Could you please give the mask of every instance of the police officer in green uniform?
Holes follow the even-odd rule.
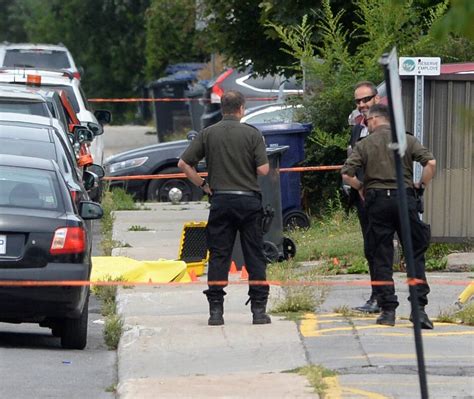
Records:
[[[390,147],[392,140],[388,109],[385,105],[377,104],[370,108],[366,119],[370,135],[358,143],[342,168],[341,173],[344,181],[358,191],[365,203],[369,224],[367,231],[368,250],[372,253],[375,280],[390,283],[375,286],[377,300],[382,312],[375,323],[385,325],[395,326],[395,313],[398,303],[393,282],[393,239],[395,230],[403,243],[399,218],[396,173],[393,151]],[[429,246],[430,236],[430,227],[419,219],[414,189],[428,185],[435,173],[436,163],[432,154],[412,135],[406,135],[407,147],[402,163],[409,213],[410,226],[413,244],[415,267],[415,278],[423,281],[417,284],[417,293],[420,310],[420,318],[422,329],[432,329],[433,325],[425,311],[425,307],[428,303],[427,296],[430,290],[426,281],[425,268],[425,252]],[[413,161],[420,162],[424,168],[419,182],[413,183]],[[364,182],[359,181],[355,174],[358,167],[364,169]]]
[[[249,125],[241,124],[240,120],[244,113],[245,98],[239,91],[228,91],[221,97],[221,108],[224,118],[219,122],[201,131],[188,147],[179,160],[178,166],[186,175],[191,182],[200,187],[210,196],[211,207],[206,231],[208,248],[210,252],[208,271],[208,289],[204,291],[209,303],[210,312],[209,325],[224,325],[223,312],[224,288],[227,284],[229,267],[237,231],[239,231],[245,263],[249,274],[249,293],[254,324],[266,324],[272,321],[266,313],[266,306],[270,287],[266,283],[266,262],[263,251],[263,241],[262,220],[263,214],[260,188],[257,181],[257,175],[266,175],[270,170],[264,141],[260,131]],[[204,156],[206,158],[209,182],[197,175],[195,167]]]

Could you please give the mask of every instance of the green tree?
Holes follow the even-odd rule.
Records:
[[[452,60],[458,50],[456,46],[461,39],[454,37],[447,37],[443,40],[437,39],[433,33],[433,27],[445,14],[448,7],[447,1],[428,8],[415,7],[413,1],[395,2],[388,0],[355,0],[356,12],[352,34],[342,24],[343,10],[334,13],[329,0],[323,0],[321,20],[313,27],[305,16],[300,25],[287,27],[272,23],[267,25],[274,29],[283,42],[286,53],[294,55],[297,62],[294,67],[304,70],[307,83],[305,105],[306,119],[312,121],[314,129],[308,141],[306,162],[311,165],[342,163],[346,156],[345,150],[349,135],[347,117],[354,108],[352,101],[354,83],[360,80],[370,80],[378,83],[382,81],[382,71],[378,62],[381,55],[396,45],[399,55],[441,56],[442,60]],[[309,203],[316,209],[323,207],[340,186],[340,176],[336,173],[304,174],[304,190]],[[321,35],[321,42],[315,47],[312,42],[313,29],[317,29]],[[351,37],[357,37],[359,44],[356,51],[351,51],[349,44]]]
[[[150,6],[146,12],[146,75],[148,79],[153,79],[161,76],[168,64],[179,62],[201,61],[207,57],[204,42],[201,35],[195,30],[196,4],[195,0],[152,0]]]

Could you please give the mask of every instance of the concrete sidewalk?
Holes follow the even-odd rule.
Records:
[[[335,370],[339,375],[327,381],[329,398],[418,398],[419,390],[412,328],[407,319],[410,311],[406,298],[408,294],[404,274],[396,274],[395,279],[400,301],[397,324],[394,328],[375,325],[375,316],[366,317],[350,316],[334,313],[335,309],[362,301],[369,288],[349,285],[332,287],[319,312],[306,315],[297,323],[273,316],[271,325],[252,326],[249,306],[244,306],[247,296],[247,286],[233,284],[228,287],[225,305],[225,326],[207,327],[208,305],[202,290],[206,287],[204,275],[199,283],[177,286],[139,287],[118,290],[118,311],[124,322],[124,330],[118,350],[118,397],[123,398],[307,398],[317,398],[306,378],[294,373],[283,372],[310,364],[319,365]],[[175,205],[167,204],[147,204],[149,211],[117,212],[113,238],[133,247],[115,249],[114,254],[140,259],[177,258],[183,223],[207,220],[208,207],[206,203]],[[445,323],[435,323],[435,330],[423,332],[430,398],[474,398],[474,350],[474,327]],[[473,273],[431,273],[427,279],[433,284],[428,312],[434,319],[440,310],[452,305],[463,287],[439,282],[470,281]],[[366,280],[368,276],[347,275],[327,277],[332,280]],[[127,229],[133,225],[143,225],[152,230],[144,232],[131,232]],[[280,294],[279,288],[271,286],[272,297]],[[472,253],[464,262],[472,266],[474,258]]]
[[[220,327],[207,326],[208,304],[202,292],[206,287],[204,275],[201,284],[165,287],[143,287],[131,289],[120,289],[117,297],[118,311],[124,322],[124,330],[118,350],[118,397],[123,398],[264,398],[317,398],[305,377],[292,373],[282,372],[306,365],[307,361],[297,326],[294,322],[273,317],[270,325],[255,326],[251,324],[250,306],[243,305],[248,298],[246,285],[231,285],[227,290],[225,305],[225,325]],[[148,204],[150,211],[117,212],[114,228],[114,239],[132,245],[132,247],[115,249],[113,253],[138,259],[177,258],[181,231],[185,222],[207,220],[208,203],[195,203],[190,205]],[[152,229],[146,232],[129,232],[128,228],[133,225],[141,225]]]

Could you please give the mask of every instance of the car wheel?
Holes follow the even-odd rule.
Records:
[[[82,313],[78,318],[72,319],[64,319],[62,324],[61,333],[61,346],[66,349],[77,349],[81,350],[84,349],[87,343],[88,315],[88,308],[89,296],[87,296]],[[54,329],[53,332],[54,335]]]
[[[170,202],[169,192],[174,188],[178,189],[182,193],[181,202],[197,201],[201,199],[203,194],[201,189],[194,187],[194,185],[185,178],[172,178],[168,179],[157,179],[150,181],[147,193],[147,201]],[[160,174],[167,174],[182,173],[177,167],[171,167],[158,172]]]
[[[310,227],[310,221],[307,215],[303,211],[297,210],[291,210],[283,215],[283,226],[284,230],[307,229]]]

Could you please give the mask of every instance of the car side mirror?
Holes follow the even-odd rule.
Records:
[[[193,130],[190,130],[187,134],[187,139],[190,141],[194,140],[198,134],[199,133]]]
[[[88,191],[95,187],[98,182],[98,176],[94,173],[90,171],[87,170],[83,172],[83,178],[82,176],[84,187],[87,191]]]
[[[79,125],[75,125],[73,130],[73,134],[75,142],[77,142],[80,144],[82,144],[86,142],[92,142],[94,138],[94,134],[88,129],[85,127]]]
[[[104,132],[104,131],[103,127],[99,124],[92,122],[88,122],[87,125],[88,128],[93,132],[94,136],[102,135]]]
[[[82,201],[79,205],[79,213],[81,217],[85,220],[99,219],[102,218],[103,214],[103,210],[101,206],[97,203],[90,201]]]
[[[105,175],[105,171],[102,166],[101,166],[97,164],[93,164],[89,166],[87,170],[93,173],[100,179],[104,177]]]
[[[98,121],[101,125],[108,124],[112,121],[112,115],[110,111],[106,110],[96,110],[94,113],[94,114]]]
[[[67,136],[72,145],[75,143],[74,135],[71,133],[67,133]]]
[[[80,66],[77,68],[79,73],[81,77],[81,79],[84,75],[85,71],[83,67],[81,66]]]

